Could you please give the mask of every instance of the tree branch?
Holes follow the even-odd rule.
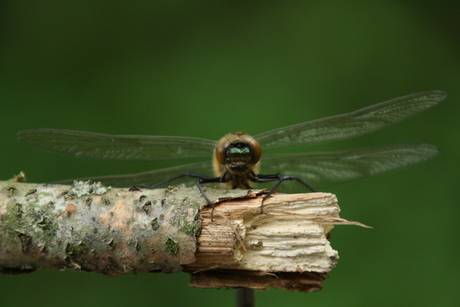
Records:
[[[0,270],[4,273],[26,273],[39,268],[54,269],[70,269],[95,272],[112,276],[126,273],[159,272],[167,273],[184,271],[192,274],[191,285],[199,288],[222,287],[247,287],[261,290],[273,287],[306,292],[320,290],[324,279],[337,262],[338,254],[330,245],[327,237],[334,224],[351,224],[338,216],[339,209],[335,195],[324,193],[292,194],[275,194],[266,200],[261,214],[261,199],[266,190],[234,190],[206,189],[205,194],[216,204],[213,223],[210,219],[211,209],[195,188],[173,188],[149,190],[108,189],[100,185],[83,182],[76,183],[72,186],[22,183],[20,178],[0,183]]]

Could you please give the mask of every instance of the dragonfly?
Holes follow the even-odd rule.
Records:
[[[405,96],[376,104],[352,112],[296,124],[272,130],[252,136],[241,132],[230,133],[218,141],[192,137],[132,135],[113,135],[78,131],[54,129],[35,129],[20,131],[16,136],[18,141],[41,149],[80,157],[128,161],[152,161],[191,158],[209,158],[213,153],[213,161],[198,162],[135,174],[87,178],[117,187],[135,186],[139,187],[156,188],[175,180],[194,182],[207,203],[214,209],[214,205],[204,193],[201,184],[212,183],[224,183],[230,188],[251,188],[253,183],[276,182],[262,200],[261,211],[265,200],[285,181],[296,181],[312,191],[332,185],[375,175],[429,159],[438,154],[436,146],[423,143],[408,143],[327,153],[299,153],[266,155],[262,159],[262,152],[283,148],[346,138],[367,133],[400,121],[434,106],[446,98],[447,94],[441,91],[428,91]],[[260,174],[259,170],[261,166],[268,175]],[[214,175],[209,174],[214,165]]]

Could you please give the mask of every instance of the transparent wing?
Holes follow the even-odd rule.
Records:
[[[285,127],[269,131],[255,136],[259,141],[264,151],[265,150],[282,147],[313,143],[349,137],[372,131],[402,120],[410,116],[414,115],[431,107],[442,101],[448,95],[441,91],[430,91],[410,95],[398,98],[377,104],[349,113],[306,122]]]
[[[26,144],[42,149],[55,152],[83,157],[113,160],[138,161],[143,161],[173,159],[205,157],[210,158],[216,142],[205,139],[190,137],[150,136],[122,135],[113,135],[85,132],[67,130],[47,129],[34,129],[21,131],[16,136],[17,140]]]
[[[373,176],[391,170],[429,159],[438,154],[437,148],[433,145],[417,143],[411,143],[407,144],[402,144],[378,147],[366,148],[334,153],[315,153],[268,155],[261,163],[261,174],[275,174],[292,175],[298,177],[317,190],[329,186],[366,177]],[[282,191],[288,188],[288,183],[284,183],[280,190]]]
[[[212,166],[210,162],[201,162],[197,163],[192,163],[179,166],[156,170],[135,174],[106,176],[102,176],[87,178],[82,178],[69,180],[59,181],[59,183],[66,184],[71,184],[75,180],[79,181],[82,180],[90,180],[96,182],[102,182],[105,186],[120,187],[130,187],[136,185],[143,185],[152,186],[163,181],[185,173],[196,173],[204,175],[213,176],[212,171]],[[184,184],[188,186],[193,186],[197,179],[195,178],[184,177],[171,182],[171,185],[177,185]]]

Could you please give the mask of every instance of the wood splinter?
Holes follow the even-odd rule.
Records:
[[[203,209],[200,213],[202,224],[201,234],[197,238],[197,250],[195,262],[185,266],[186,270],[192,273],[190,285],[200,288],[233,288],[242,287],[263,290],[273,287],[295,291],[310,292],[322,290],[322,281],[327,277],[327,272],[333,269],[338,260],[338,252],[332,248],[328,239],[330,230],[337,224],[352,224],[367,227],[359,223],[351,222],[339,218],[339,209],[335,195],[327,193],[283,194],[276,194],[265,201],[263,214],[260,214],[260,203],[262,191],[253,191],[252,198],[236,198],[217,205],[214,214],[214,223],[209,220],[210,208]],[[245,197],[251,197],[250,193]]]

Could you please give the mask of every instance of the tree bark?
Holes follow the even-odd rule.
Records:
[[[11,180],[0,183],[0,271],[6,274],[27,273],[39,268],[54,269],[71,269],[100,273],[112,276],[126,273],[159,272],[167,273],[183,271],[192,274],[191,285],[199,288],[222,287],[229,288],[244,287],[262,290],[271,287],[307,292],[320,290],[324,279],[337,262],[338,254],[330,245],[327,237],[334,224],[344,224],[351,223],[339,218],[339,209],[335,195],[326,193],[290,194],[274,194],[266,200],[261,214],[261,200],[266,190],[237,190],[205,189],[205,194],[216,204],[211,222],[211,209],[195,188],[137,189],[113,189],[85,182],[77,182],[73,186],[25,183]]]

